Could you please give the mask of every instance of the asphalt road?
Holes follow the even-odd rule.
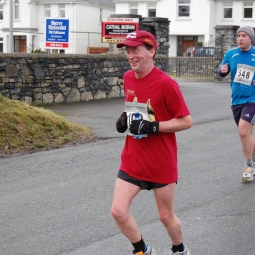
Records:
[[[112,99],[108,100],[99,100],[63,105],[46,106],[71,121],[88,125],[101,139],[95,142],[9,158],[0,159],[0,255],[98,255],[105,254],[132,255],[132,247],[116,226],[110,214],[113,188],[120,161],[120,155],[125,135],[115,132],[115,123],[124,108],[123,99]],[[177,134],[179,146],[179,179],[175,206],[175,210],[183,225],[184,240],[193,255],[238,255],[243,254],[254,255],[255,207],[253,195],[255,194],[255,183],[242,183],[241,176],[244,163],[239,139],[230,108],[230,92],[229,85],[225,83],[190,83],[179,82],[193,117],[193,127]],[[156,249],[158,255],[162,255],[170,248],[171,244],[158,217],[153,191],[142,191],[133,202],[131,210],[137,220],[145,240]]]

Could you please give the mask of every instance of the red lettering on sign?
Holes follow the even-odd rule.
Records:
[[[68,48],[69,46],[69,44],[67,43],[58,43],[46,42],[45,46],[47,47],[58,48]]]

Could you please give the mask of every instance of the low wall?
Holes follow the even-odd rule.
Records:
[[[41,104],[83,101],[95,99],[119,97],[123,96],[123,75],[130,67],[125,55],[109,54],[91,55],[45,54],[0,54],[0,93],[4,96],[10,99],[23,101],[29,104]],[[168,72],[168,57],[161,55],[157,55],[155,59],[155,65],[165,72]]]

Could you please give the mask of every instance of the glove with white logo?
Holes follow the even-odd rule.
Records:
[[[144,134],[148,134],[153,133],[157,135],[158,134],[159,122],[153,121],[155,122],[151,122],[146,120],[140,119],[142,120],[132,120],[131,124],[130,125],[130,129],[129,129],[132,134],[137,135]]]
[[[127,129],[128,128],[127,123],[127,116],[126,112],[123,112],[121,116],[119,118],[116,123],[116,128],[119,133],[124,133]]]

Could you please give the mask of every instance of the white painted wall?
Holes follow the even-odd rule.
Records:
[[[129,14],[130,12],[130,8],[128,3],[116,3],[115,6],[115,13],[118,14]]]

